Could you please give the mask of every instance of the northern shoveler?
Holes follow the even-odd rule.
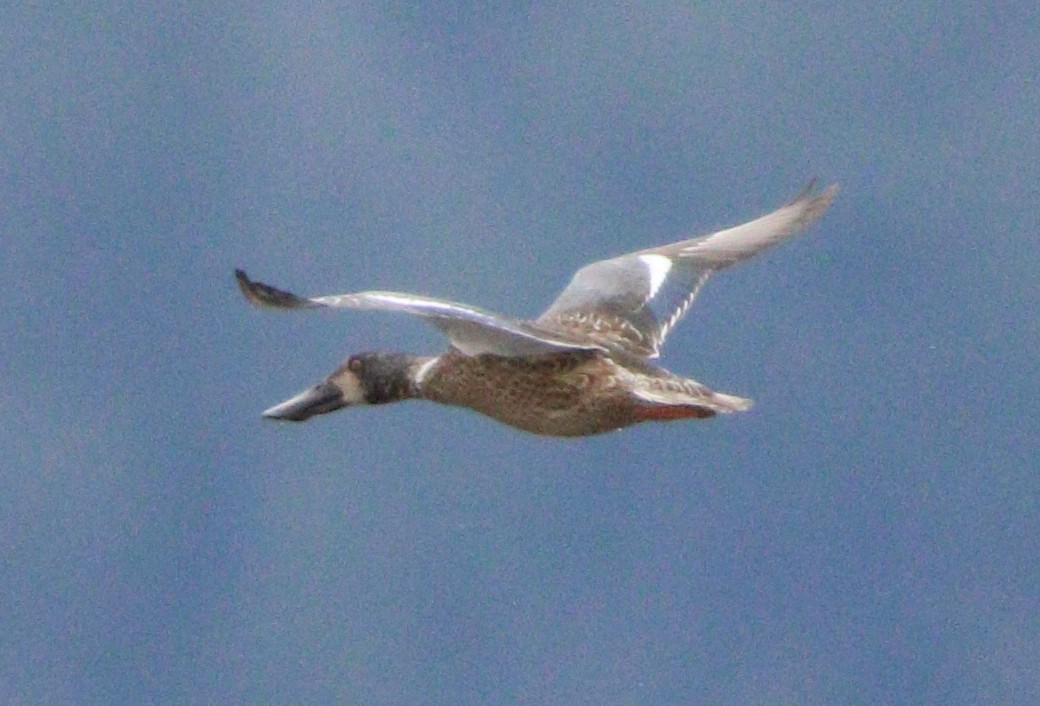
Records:
[[[251,280],[242,270],[235,270],[237,281],[246,298],[258,305],[292,309],[329,307],[397,311],[421,317],[448,336],[449,350],[435,357],[379,352],[354,354],[322,382],[262,413],[269,419],[300,421],[349,406],[419,399],[466,407],[528,432],[558,436],[585,436],[618,429],[640,422],[709,417],[749,409],[751,400],[713,391],[693,379],[681,377],[650,363],[711,273],[747,259],[812,224],[824,212],[836,194],[835,184],[814,196],[811,182],[792,202],[751,222],[707,235],[596,262],[581,268],[551,306],[533,322],[496,314],[464,304],[400,292],[374,291],[306,298]]]

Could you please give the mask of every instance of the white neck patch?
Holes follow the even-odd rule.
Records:
[[[421,388],[422,385],[430,371],[439,361],[439,357],[435,357],[424,363],[419,367],[414,376],[414,381],[417,387]]]
[[[665,256],[656,254],[643,254],[638,256],[638,258],[646,268],[649,278],[649,290],[648,299],[654,297],[666,279],[672,267],[672,263],[671,259]]]

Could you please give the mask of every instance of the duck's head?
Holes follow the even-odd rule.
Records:
[[[345,407],[360,405],[383,404],[415,397],[417,393],[414,381],[414,370],[423,359],[405,354],[378,352],[354,354],[323,381],[293,397],[264,411],[262,416],[271,419],[289,421],[304,421],[313,416],[332,412]]]

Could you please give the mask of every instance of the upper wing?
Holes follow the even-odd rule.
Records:
[[[236,270],[235,274],[239,287],[248,300],[256,305],[290,309],[331,307],[338,308],[373,309],[409,313],[423,318],[446,334],[453,345],[468,356],[488,353],[510,357],[578,350],[596,350],[602,347],[587,342],[583,343],[563,332],[546,330],[536,324],[497,315],[463,304],[416,295],[394,292],[373,291],[307,298],[252,280],[241,270]]]
[[[538,324],[565,332],[581,333],[607,345],[619,347],[642,357],[655,358],[667,335],[691,305],[699,289],[711,273],[742,261],[809,226],[824,212],[836,194],[837,186],[832,185],[817,195],[812,195],[815,179],[791,202],[775,211],[750,222],[708,235],[595,262],[581,268],[551,306],[537,320]]]

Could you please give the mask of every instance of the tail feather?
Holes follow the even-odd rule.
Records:
[[[712,392],[709,400],[710,406],[718,412],[727,413],[746,411],[750,409],[753,405],[753,400],[750,399],[718,392]]]
[[[658,408],[658,415],[674,414],[680,416],[711,416],[716,413],[732,413],[750,409],[753,403],[750,399],[714,391],[693,380],[674,378],[671,385],[663,386],[644,386],[634,391],[634,395]],[[679,408],[699,409],[700,413],[691,412],[684,415],[679,412]],[[668,413],[668,408],[674,408]]]

